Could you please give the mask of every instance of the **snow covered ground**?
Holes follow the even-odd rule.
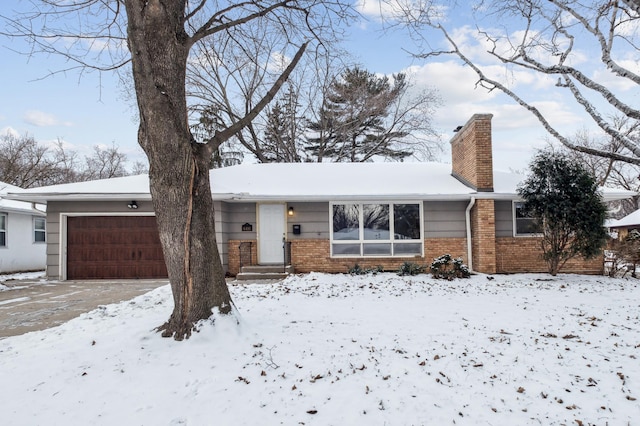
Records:
[[[104,306],[56,328],[0,340],[2,424],[15,425],[238,425],[530,425],[634,425],[640,422],[640,286],[636,280],[564,275],[553,278],[547,275],[475,276],[468,280],[436,281],[426,275],[404,278],[391,274],[368,276],[309,274],[274,284],[238,284],[230,287],[238,309],[239,324],[232,318],[215,318],[215,325],[207,321],[190,340],[182,342],[162,338],[151,330],[168,318],[173,304],[168,285],[124,303]]]
[[[32,272],[27,272],[7,274],[0,274],[0,291],[7,290],[14,288],[20,288],[20,281],[25,280],[46,282],[45,275],[45,271],[34,271]]]

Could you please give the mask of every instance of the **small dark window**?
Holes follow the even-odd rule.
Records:
[[[6,247],[7,245],[7,215],[3,213],[0,213],[0,247]]]
[[[34,220],[34,242],[38,243],[41,242],[46,242],[46,218],[35,217]]]
[[[520,202],[514,202],[514,217],[515,235],[517,236],[530,235],[541,234],[541,229],[538,223],[529,213],[525,211],[524,207],[524,203]]]

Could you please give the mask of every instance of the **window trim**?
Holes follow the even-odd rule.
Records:
[[[514,200],[512,203],[512,215],[513,237],[538,237],[543,235],[542,232],[524,233],[518,233],[517,228],[517,223],[518,219],[516,213],[517,209],[524,204],[524,201],[520,201]],[[529,219],[533,221],[533,218]]]
[[[2,212],[0,212],[0,216],[6,217],[5,218],[4,223],[5,225],[4,229],[0,227],[0,233],[4,234],[4,244],[0,244],[0,248],[7,248],[8,246],[8,227],[9,217],[8,213]]]
[[[331,201],[329,204],[329,224],[330,258],[395,258],[424,257],[424,234],[425,230],[424,215],[424,204],[422,200],[391,201],[368,200],[364,201]],[[386,240],[368,240],[364,238],[363,217],[364,213],[363,205],[380,204],[389,206],[389,234],[390,238]],[[335,205],[354,205],[358,206],[358,211],[359,233],[358,239],[348,240],[334,240],[333,235],[333,218]],[[394,205],[407,205],[410,204],[418,205],[419,209],[420,239],[397,239],[393,238],[395,225],[394,210]],[[364,245],[369,244],[385,244],[387,243],[391,245],[391,254],[374,254],[368,255],[364,254]],[[420,249],[419,253],[407,254],[394,254],[394,244],[398,243],[409,243],[420,244]],[[346,245],[351,244],[360,246],[360,254],[334,254],[334,244],[339,244]]]
[[[33,224],[32,242],[35,244],[46,244],[46,217],[37,216],[33,216],[32,224]],[[44,238],[42,241],[38,241],[36,237],[36,233],[40,232],[44,234]],[[38,229],[36,223],[39,219],[43,221],[43,225],[44,227],[42,229]]]

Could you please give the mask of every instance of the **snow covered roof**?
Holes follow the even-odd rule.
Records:
[[[640,225],[640,210],[636,210],[630,214],[618,220],[612,221],[608,226],[612,228],[625,227]]]
[[[130,199],[150,200],[149,179],[147,174],[89,181],[55,185],[28,189],[18,192],[10,191],[9,199],[42,202],[61,200],[83,200],[87,201],[112,200],[132,200]]]
[[[19,187],[0,181],[0,210],[6,212],[10,211],[12,212],[32,214],[40,215],[45,214],[41,211],[33,208],[31,202],[27,202],[7,199],[5,198],[8,192],[13,193],[23,191],[23,189]]]
[[[285,163],[247,164],[211,170],[212,193],[216,200],[258,201],[278,200],[289,201],[368,200],[467,200],[472,197],[495,199],[518,199],[516,187],[525,176],[512,173],[494,172],[494,192],[478,192],[467,186],[451,175],[451,165],[439,163]],[[51,186],[11,192],[11,199],[43,202],[55,200],[124,200],[128,199],[145,200],[150,199],[148,175],[139,175],[116,178]],[[629,197],[636,194],[630,191],[604,189],[603,196],[607,201]]]
[[[212,171],[212,183],[214,194],[232,194],[232,199],[259,200],[267,199],[292,200],[332,200],[385,199],[456,198],[463,199],[468,198],[473,191],[450,174],[451,166],[446,164],[430,163],[271,163],[267,164],[246,164]]]

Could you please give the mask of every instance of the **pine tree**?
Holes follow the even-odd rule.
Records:
[[[306,150],[320,161],[326,158],[336,161],[360,162],[369,161],[376,157],[381,157],[386,159],[401,160],[413,153],[394,147],[394,143],[407,136],[408,132],[396,130],[385,122],[390,113],[393,105],[408,88],[405,74],[395,74],[392,83],[387,76],[380,77],[368,71],[356,67],[348,69],[337,79],[330,84],[318,114],[318,120],[308,123],[307,129],[312,134],[306,138]]]
[[[197,123],[191,126],[191,130],[198,143],[205,143],[214,138],[217,131],[222,131],[225,127],[224,122],[220,116],[219,111],[220,109],[218,105],[210,105],[201,111]],[[228,144],[222,144],[213,150],[209,166],[209,169],[226,167],[240,164],[245,156],[239,151],[229,150],[222,147]]]
[[[267,113],[267,120],[262,150],[266,161],[271,162],[301,162],[298,146],[299,132],[299,121],[297,113],[298,107],[297,98],[293,88],[289,87],[289,90],[281,100],[276,101],[272,108]]]

